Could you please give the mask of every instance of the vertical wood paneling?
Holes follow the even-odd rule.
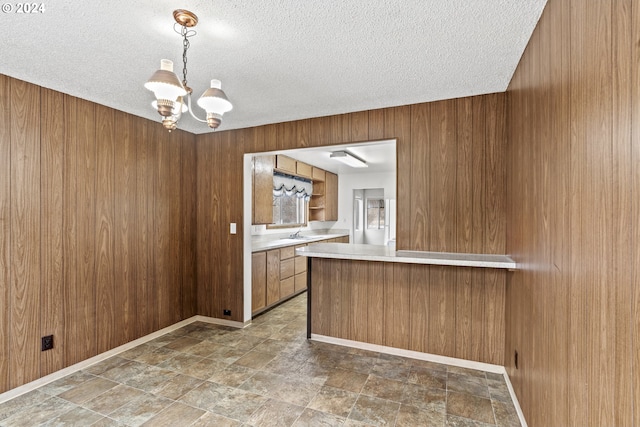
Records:
[[[367,342],[382,345],[383,343],[383,325],[381,321],[384,317],[384,301],[385,273],[390,264],[379,262],[367,262],[367,287],[368,285],[367,302],[368,313],[367,330]]]
[[[277,131],[278,129],[276,124],[269,125],[264,125],[264,151],[274,151],[278,149],[278,135]]]
[[[76,98],[0,75],[0,118],[4,124],[0,131],[0,197],[0,346],[0,390],[5,391],[154,331],[161,322],[174,323],[195,312],[195,278],[188,266],[195,266],[195,190],[195,166],[194,137],[188,133],[186,140],[191,142],[191,155],[183,157],[181,143],[166,147],[170,140],[159,125],[149,132],[148,121]],[[166,227],[155,229],[154,214],[157,205],[154,182],[169,183],[163,196],[167,201]],[[154,280],[156,236],[166,236],[169,250],[163,253],[162,277],[168,278],[160,283]],[[180,196],[183,182],[191,200],[185,214],[192,229],[182,232]],[[54,350],[40,352],[40,336],[54,334]],[[156,294],[168,296],[171,307],[160,307],[156,302]],[[191,180],[181,181],[181,170],[192,175]],[[158,144],[165,144],[162,158],[158,158]],[[182,142],[183,133],[177,132],[173,142]],[[164,170],[168,176],[155,175],[155,170]]]
[[[430,241],[430,199],[430,181],[431,175],[428,168],[423,165],[431,165],[429,148],[431,143],[429,134],[430,118],[430,104],[420,104],[411,107],[411,139],[421,143],[411,144],[411,164],[410,169],[411,195],[409,209],[411,216],[411,240],[407,249],[416,250]],[[406,209],[406,205],[401,205],[398,198],[398,213]],[[398,227],[399,231],[403,226],[399,223]],[[414,188],[420,185],[421,190]],[[397,249],[404,249],[401,245]]]
[[[77,297],[79,284],[77,279],[78,275],[78,240],[77,236],[78,228],[78,192],[79,186],[77,172],[79,165],[77,154],[78,146],[77,119],[77,99],[65,94],[64,102],[65,144],[63,177],[64,183],[64,213],[63,217],[64,237],[63,244],[64,248],[63,265],[65,288],[64,286],[64,332],[62,345],[65,353],[64,357],[66,364],[76,363],[82,358],[79,347],[72,345],[66,345],[66,343],[75,342],[78,336],[77,329],[77,324],[80,318],[80,312]]]
[[[567,107],[570,89],[568,85],[561,85],[549,90],[551,97],[551,104],[548,109],[551,121],[550,136],[547,144],[552,166],[550,182],[556,183],[550,202],[550,213],[551,259],[555,266],[551,271],[552,277],[549,284],[553,289],[548,294],[551,299],[550,304],[546,304],[550,313],[549,323],[552,331],[550,346],[555,351],[548,352],[550,368],[551,387],[548,393],[549,411],[559,423],[565,425],[569,424],[567,408],[568,385],[567,380],[569,370],[567,364],[569,349],[569,320],[567,309],[569,302],[568,286],[563,285],[569,281],[569,248],[571,224],[568,207],[570,198],[569,186],[570,172],[566,166],[570,161],[570,145],[565,142],[570,140],[570,115]],[[550,28],[546,37],[549,42],[549,54],[542,57],[549,63],[549,81],[569,81],[569,44],[564,42],[568,38],[569,28],[569,2],[552,2],[546,12],[550,14]]]
[[[396,144],[396,185],[397,189],[396,193],[397,205],[402,208],[396,210],[396,235],[397,247],[402,248],[408,248],[411,242],[412,231],[410,227],[412,222],[412,212],[410,211],[413,196],[412,192],[413,188],[412,180],[413,172],[411,158],[412,144],[408,143],[413,140],[412,131],[412,106],[403,106],[395,109],[396,115],[394,134],[397,139]],[[422,188],[422,183],[415,183],[418,188]]]
[[[631,73],[631,120],[631,148],[632,152],[631,181],[632,219],[630,238],[632,242],[640,242],[640,192],[640,120],[636,119],[640,116],[640,63],[640,49],[636,47],[632,50]],[[632,306],[631,315],[632,336],[631,365],[632,396],[633,400],[632,421],[634,426],[640,426],[640,404],[636,404],[640,398],[640,246],[632,243],[631,250],[632,279],[631,283],[632,291],[631,302]],[[640,7],[633,3],[631,10],[632,19],[631,30],[632,36],[636,41],[640,33]]]
[[[353,299],[352,307],[353,311],[351,329],[348,334],[342,336],[346,338],[351,335],[355,341],[367,342],[368,319],[367,315],[369,302],[367,296],[370,290],[369,286],[371,278],[368,275],[368,270],[365,262],[354,262],[347,266],[352,273],[352,281],[347,282],[343,280],[340,282],[339,286],[345,287],[349,286],[351,289],[351,295]],[[340,315],[347,310],[339,310]],[[349,304],[345,300],[340,302]]]
[[[508,318],[506,357],[517,345],[521,359],[518,371],[508,358],[508,370],[529,425],[634,425],[633,413],[638,401],[636,366],[633,332],[638,316],[634,309],[634,275],[638,262],[636,250],[638,216],[634,206],[634,179],[637,144],[637,41],[638,8],[629,0],[591,2],[551,0],[548,4],[517,69],[508,91],[509,182],[507,216],[507,252],[513,254],[524,268],[511,278],[507,293]]]
[[[457,221],[456,238],[456,251],[462,253],[473,253],[472,247],[473,237],[473,186],[475,177],[473,171],[473,98],[460,98],[456,104],[457,131],[456,176],[456,217]],[[472,285],[473,269],[458,269],[455,274],[457,300],[456,304],[461,310],[455,320],[455,353],[461,355],[466,359],[472,358],[471,344],[473,340],[472,331]]]
[[[355,275],[353,271],[349,268],[348,261],[341,260],[336,264],[330,265],[324,268],[329,268],[331,272],[331,282],[337,284],[339,288],[337,292],[332,292],[332,307],[335,312],[331,320],[332,330],[340,337],[346,337],[351,336],[354,326],[354,321],[349,314],[353,311],[353,301],[354,303],[353,289],[348,284],[353,282]]]
[[[180,223],[180,173],[181,157],[180,153],[181,131],[170,133],[164,132],[159,135],[158,142],[155,196],[155,214],[156,218],[155,231],[156,243],[155,247],[157,296],[157,327],[162,328],[175,323],[181,318],[181,305],[176,303],[180,298],[180,261],[179,257]]]
[[[421,268],[418,266],[412,265],[407,267],[410,286],[410,301],[409,312],[410,320],[409,349],[415,351],[426,352],[428,348],[430,317],[429,308],[430,304],[429,298],[430,294],[429,277],[430,268]],[[396,265],[396,272],[399,268]]]
[[[616,352],[610,382],[613,392],[611,398],[614,424],[621,426],[630,426],[633,422],[633,411],[634,401],[632,377],[628,375],[629,365],[628,355],[632,353],[632,343],[631,339],[633,328],[632,305],[628,302],[633,301],[633,272],[624,260],[632,251],[633,240],[629,231],[633,229],[633,219],[638,217],[631,216],[633,209],[633,202],[631,198],[633,186],[632,175],[632,140],[631,135],[632,117],[632,50],[635,40],[632,33],[632,0],[618,0],[613,3],[612,12],[612,42],[611,59],[613,111],[612,134],[612,198],[611,213],[614,217],[613,230],[617,243],[610,253],[610,261],[613,265],[614,282],[619,284],[611,301],[608,315],[615,329],[615,336],[610,339],[608,350]],[[600,414],[599,423],[609,422],[610,418],[605,418]],[[608,293],[608,287],[601,287],[601,293]],[[636,406],[640,400],[637,396],[635,402]],[[633,361],[630,370],[633,372]]]
[[[64,319],[63,235],[63,194],[64,184],[63,180],[64,144],[65,137],[64,122],[60,118],[64,105],[64,94],[41,88],[41,211],[40,216],[42,237],[40,250],[42,262],[41,275],[41,282],[45,284],[41,289],[42,310],[40,320],[40,336],[54,335],[55,343],[54,349],[41,354],[41,375],[45,375],[60,369],[64,366]]]
[[[75,291],[75,308],[77,312],[76,327],[76,339],[74,343],[78,350],[76,354],[78,358],[74,363],[84,359],[87,355],[92,356],[97,354],[96,339],[96,291],[95,282],[96,278],[95,257],[96,239],[96,145],[95,134],[96,128],[95,105],[86,101],[77,100],[77,146],[76,153],[78,165],[76,172],[77,176],[77,248],[78,252],[76,268],[77,272],[77,285]]]
[[[0,234],[2,238],[0,242],[0,392],[5,391],[9,386],[9,367],[11,358],[10,335],[10,321],[11,303],[10,299],[11,279],[11,242],[12,238],[11,225],[11,135],[9,126],[0,126]],[[11,94],[10,79],[0,74],[0,123],[11,123]]]
[[[136,172],[137,156],[137,142],[135,138],[136,132],[133,117],[125,113],[115,112],[115,119],[118,124],[115,129],[114,152],[114,206],[115,210],[114,225],[114,276],[117,289],[114,300],[115,318],[121,322],[114,332],[114,345],[121,345],[134,339],[136,335],[136,283],[137,273],[135,232],[137,228],[137,215],[136,194],[137,176]]]
[[[428,167],[430,176],[430,195],[428,204],[434,214],[430,216],[430,243],[427,250],[440,251],[448,251],[455,239],[457,221],[456,216],[456,199],[458,195],[456,189],[457,147],[452,141],[456,141],[456,103],[444,101],[431,104],[430,129],[430,162]],[[456,301],[455,282],[456,270],[434,266],[429,269],[430,294],[429,299],[429,352],[449,356],[455,354],[455,339],[449,339],[455,335],[455,309]]]
[[[154,223],[153,204],[154,200],[153,181],[155,146],[153,138],[152,124],[142,123],[136,130],[137,151],[136,158],[137,171],[136,176],[136,194],[142,196],[137,198],[136,209],[136,222],[137,226],[135,230],[136,250],[136,311],[138,335],[144,335],[153,331],[151,303],[150,298],[154,281],[154,272],[153,237]]]
[[[350,141],[369,141],[369,114],[366,110],[361,112],[351,113],[350,116],[350,137],[346,139]],[[305,122],[308,124],[308,121]]]
[[[153,179],[154,187],[154,228],[153,232],[154,240],[154,289],[153,296],[160,309],[154,312],[153,321],[153,329],[161,328],[167,325],[166,319],[171,311],[174,303],[172,294],[169,290],[171,279],[168,267],[171,262],[171,235],[170,230],[171,224],[170,175],[170,166],[172,151],[169,144],[175,144],[176,135],[168,135],[172,138],[167,138],[167,133],[156,127],[154,130],[156,146],[155,166]],[[175,174],[171,178],[175,180]]]
[[[472,205],[472,233],[473,239],[470,245],[471,253],[483,253],[485,238],[485,218],[486,208],[485,185],[486,180],[485,165],[485,123],[486,97],[473,97],[472,102],[472,116],[473,136],[472,159],[471,169],[473,178]],[[470,356],[471,360],[478,360],[482,351],[481,347],[485,339],[482,326],[485,322],[483,309],[485,296],[484,282],[485,270],[473,269],[471,273],[472,277],[471,292],[471,333],[474,339],[471,343]]]
[[[96,323],[97,352],[101,353],[113,347],[116,341],[115,306],[114,241],[114,161],[115,136],[114,134],[115,118],[114,110],[100,106],[96,106],[96,133],[95,140],[97,153],[96,196],[95,240],[96,270],[95,275],[96,297]]]
[[[10,181],[15,194],[11,194],[10,210],[11,224],[11,269],[10,292],[10,345],[13,355],[9,366],[10,379],[9,386],[14,387],[38,378],[40,371],[39,349],[32,344],[40,339],[39,317],[33,316],[40,309],[40,269],[41,265],[40,248],[40,95],[38,86],[15,80],[11,83],[11,115],[9,125],[11,129],[11,174]]]
[[[491,106],[486,111],[486,129],[487,135],[486,146],[485,167],[487,179],[485,185],[487,190],[486,199],[488,208],[485,216],[486,244],[484,253],[497,254],[504,253],[505,249],[506,228],[505,217],[505,200],[506,192],[504,155],[505,149],[504,125],[505,99],[502,95],[487,95]],[[505,276],[500,272],[494,269],[485,271],[485,297],[498,304],[492,304],[495,310],[486,310],[487,323],[496,327],[487,329],[491,335],[486,336],[484,342],[486,346],[485,354],[491,354],[491,359],[498,359],[502,357],[502,344],[504,340],[504,296]]]
[[[213,231],[210,212],[211,196],[211,180],[207,178],[216,170],[212,165],[211,146],[203,143],[197,145],[197,195],[196,199],[197,205],[197,224],[198,228],[197,239],[197,256],[199,261],[197,264],[197,299],[198,313],[211,313],[212,309],[211,306],[214,296],[210,289],[210,285],[213,275],[213,271],[211,263],[211,252],[213,249],[210,242],[213,242]]]
[[[401,348],[409,348],[409,340],[411,324],[410,319],[410,311],[401,307],[410,307],[411,289],[411,284],[408,269],[395,268],[395,263],[390,270],[385,271],[384,312],[384,345],[387,346]]]
[[[182,237],[180,241],[181,277],[182,283],[181,292],[182,305],[184,310],[182,318],[188,318],[197,314],[196,251],[197,232],[198,234],[196,196],[197,186],[196,177],[197,169],[196,165],[195,136],[182,131],[182,149],[180,173],[181,177],[180,200],[181,212],[180,216]]]
[[[348,311],[351,304],[352,287],[345,282],[343,274],[348,274],[341,268],[344,263],[338,262],[334,262],[330,272],[330,276],[326,277],[329,282],[336,284],[330,288],[329,292],[325,293],[320,289],[320,295],[324,295],[322,302],[330,301],[328,307],[330,311],[327,320],[328,329],[330,334],[340,338],[348,337],[350,332],[352,322],[351,313]]]

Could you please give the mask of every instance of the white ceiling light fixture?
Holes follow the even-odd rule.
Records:
[[[362,159],[347,151],[337,151],[331,153],[330,157],[348,165],[355,168],[363,168],[368,167],[366,161]]]
[[[173,29],[183,37],[183,79],[181,83],[173,70],[173,62],[166,59],[161,60],[161,68],[154,73],[144,86],[155,94],[156,100],[153,105],[161,116],[163,125],[169,132],[177,128],[177,124],[183,112],[189,111],[192,117],[201,123],[207,123],[209,127],[215,130],[221,123],[223,114],[231,110],[233,106],[221,88],[221,81],[212,79],[209,87],[197,101],[198,105],[206,111],[206,120],[200,119],[194,114],[191,103],[192,90],[187,84],[187,51],[190,45],[189,38],[197,34],[194,30],[188,30],[197,25],[198,19],[195,14],[187,10],[178,9],[173,12],[173,16],[176,22]],[[185,106],[184,98],[188,99]],[[179,31],[176,26],[180,27]]]

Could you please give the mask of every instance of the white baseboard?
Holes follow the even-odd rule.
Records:
[[[529,427],[526,421],[522,410],[518,400],[507,372],[505,369],[504,378],[506,383],[513,403],[517,412],[520,422],[522,427]]]
[[[509,378],[508,374],[504,366],[497,365],[438,355],[413,351],[380,345],[355,341],[315,334],[311,334],[311,340],[366,350],[410,358],[459,367],[484,371],[503,375],[511,397],[521,423],[522,427],[528,427],[518,400]]]
[[[366,350],[421,360],[478,370],[500,374],[507,373],[503,366],[473,361],[408,350],[385,346],[325,336],[321,335],[311,334],[311,339],[317,341],[351,347]]]
[[[34,390],[40,387],[98,363],[118,354],[150,341],[163,335],[171,332],[197,321],[239,328],[243,328],[252,322],[239,322],[196,315],[157,331],[85,360],[57,371],[33,381],[0,394],[0,404]]]
[[[241,329],[251,324],[251,320],[243,322],[226,320],[227,319],[222,319],[209,317],[198,315],[196,315],[194,321],[199,321],[207,323],[233,327]]]

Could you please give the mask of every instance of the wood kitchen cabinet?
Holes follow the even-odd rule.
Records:
[[[310,178],[312,177],[312,166],[308,164],[298,161],[296,163],[296,174],[303,177]]]
[[[275,250],[266,251],[266,305],[269,306],[277,302],[281,299],[280,292],[280,251],[276,248]]]
[[[296,160],[286,156],[282,155],[276,155],[276,169],[284,172],[288,172],[293,174],[297,174],[297,169]]]
[[[309,202],[309,221],[325,221],[325,183],[326,171],[315,167],[312,167],[312,195]]]
[[[308,221],[338,221],[338,175],[282,155],[271,155],[269,156],[255,156],[252,161],[252,195],[253,199],[252,212],[252,224],[273,224],[273,174],[274,170],[311,179],[313,191],[308,206]]]
[[[266,263],[266,252],[257,252],[252,254],[252,312],[258,311],[266,306],[266,278],[267,274]]]
[[[325,216],[324,221],[338,221],[338,175],[334,174],[330,172],[326,172],[325,183],[325,208],[324,212]]]
[[[318,168],[312,167],[313,193],[309,205],[309,221],[338,221],[338,175],[332,173]]]
[[[307,257],[295,255],[295,249],[307,246],[307,244],[299,244],[276,249],[252,253],[252,314],[255,315],[272,307],[307,289]],[[349,243],[349,236],[345,236],[313,242],[316,243],[340,242]]]
[[[257,156],[253,158],[252,165],[252,195],[253,199],[252,210],[252,224],[269,224],[273,223],[273,172],[275,164],[275,156]]]

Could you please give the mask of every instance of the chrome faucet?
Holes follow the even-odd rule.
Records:
[[[299,234],[301,230],[300,228],[298,231],[289,235],[289,238],[293,239],[297,239],[300,238]]]

